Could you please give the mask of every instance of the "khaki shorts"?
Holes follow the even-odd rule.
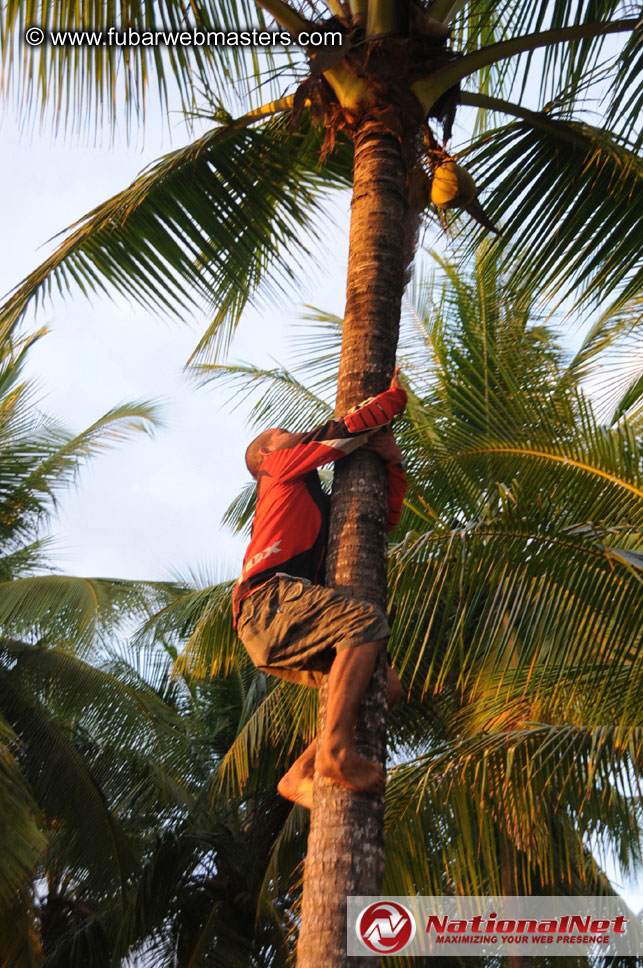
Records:
[[[328,672],[337,652],[387,638],[391,631],[384,612],[374,604],[348,598],[332,588],[310,584],[306,580],[284,575],[277,575],[242,601],[237,631],[255,666],[278,677],[312,686],[319,686]]]

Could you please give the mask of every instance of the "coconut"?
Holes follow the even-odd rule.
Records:
[[[476,194],[476,188],[474,180],[466,170],[452,161],[445,161],[434,172],[431,190],[431,201],[438,206],[443,208],[460,207],[465,207],[473,200]]]

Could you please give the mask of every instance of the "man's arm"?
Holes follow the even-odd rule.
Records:
[[[389,424],[393,417],[403,410],[406,404],[407,396],[399,381],[399,374],[400,368],[396,366],[387,392],[364,402],[351,410],[344,418],[344,422],[352,433],[363,433],[367,430],[370,435],[374,427],[381,428]],[[399,411],[388,414],[384,405],[384,400],[393,390],[403,395],[403,403]]]
[[[386,461],[388,480],[387,530],[391,530],[397,523],[401,515],[407,484],[407,480],[403,463],[403,456],[390,427],[388,426],[373,435],[364,446],[369,450],[377,454]]]
[[[275,478],[284,481],[303,476],[319,466],[338,460],[363,445],[373,433],[385,426],[405,408],[407,395],[399,383],[396,370],[389,389],[366,402],[339,420],[332,420],[305,435],[293,445],[273,451],[263,460],[262,469]]]

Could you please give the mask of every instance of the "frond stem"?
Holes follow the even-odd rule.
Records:
[[[457,14],[466,4],[469,0],[433,0],[426,12],[426,16],[445,23],[451,22]]]
[[[308,29],[312,26],[311,22],[304,18],[294,10],[281,0],[255,0],[258,6],[266,10],[282,26],[296,34]]]
[[[490,447],[461,452],[438,459],[438,463],[444,460],[454,460],[462,457],[475,456],[499,455],[532,457],[560,463],[583,471],[606,480],[633,494],[643,500],[643,490],[612,474],[573,458],[526,448],[496,447]]]
[[[258,120],[292,109],[294,104],[294,95],[289,95],[267,103],[251,111],[232,122],[232,126],[244,127]]]
[[[599,36],[605,34],[632,31],[638,26],[638,19],[629,18],[610,22],[584,24],[533,33],[499,42],[470,53],[413,84],[412,88],[427,112],[439,97],[460,80],[473,73],[498,61],[537,49],[541,47]]]
[[[474,92],[461,92],[460,101],[462,105],[476,107],[511,115],[526,121],[534,126],[542,128],[564,139],[580,146],[587,147],[587,143],[583,136],[572,129],[569,124],[562,124],[549,116],[544,112],[538,112],[527,109],[520,105],[487,95]]]
[[[522,539],[566,548],[576,551],[581,551],[585,554],[601,559],[609,555],[610,550],[615,550],[608,547],[601,550],[592,547],[585,542],[580,543],[548,534],[540,534],[529,531],[523,531],[500,528],[492,529],[487,527],[481,528],[476,526],[469,528],[457,528],[447,533],[441,534],[428,534],[419,539],[418,543],[426,544],[464,536],[471,537],[499,537],[513,539]],[[409,553],[413,553],[414,547],[410,547]],[[623,564],[619,559],[615,559]]]

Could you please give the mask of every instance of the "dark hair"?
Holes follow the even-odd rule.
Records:
[[[258,472],[264,456],[260,453],[260,449],[268,444],[275,428],[270,428],[264,431],[252,440],[245,453],[245,459],[246,465],[251,475],[256,479],[258,475]]]

